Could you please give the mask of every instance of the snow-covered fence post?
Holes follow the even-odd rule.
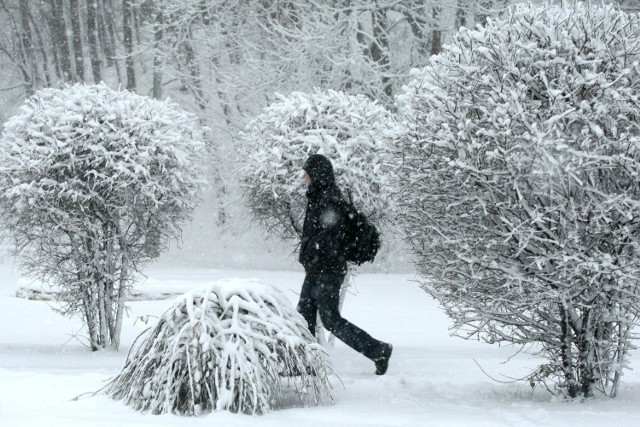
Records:
[[[115,91],[104,85],[78,85],[59,89],[43,89],[27,100],[20,113],[7,122],[0,143],[0,218],[15,239],[19,262],[25,274],[60,288],[65,293],[59,309],[64,314],[81,313],[87,326],[89,346],[95,350],[111,345],[118,348],[124,300],[135,269],[158,256],[169,239],[179,237],[181,224],[186,221],[195,206],[202,181],[197,159],[204,157],[203,132],[193,115],[184,112],[174,103],[157,101],[125,91]]]
[[[424,277],[423,288],[442,303],[460,337],[535,346],[548,362],[530,375],[531,384],[553,381],[560,392],[572,397],[588,397],[600,392],[614,397],[631,346],[631,329],[638,324],[640,301],[640,142],[638,94],[640,90],[640,18],[608,6],[590,6],[573,2],[564,6],[547,3],[541,6],[521,5],[514,8],[501,20],[489,20],[486,26],[473,30],[462,29],[440,55],[433,57],[429,66],[417,72],[398,102],[411,130],[397,144],[397,179],[402,222],[417,258],[419,273]]]
[[[311,154],[318,153],[326,155],[333,163],[337,182],[344,195],[384,233],[389,231],[395,219],[395,209],[389,183],[388,144],[392,137],[399,132],[391,113],[377,103],[362,95],[351,95],[334,90],[323,91],[317,90],[312,93],[295,92],[287,96],[278,95],[278,99],[248,124],[245,132],[241,134],[237,146],[240,164],[237,173],[244,189],[245,200],[254,217],[272,235],[297,245],[300,240],[306,204],[306,185],[302,178],[302,165]]]
[[[263,414],[291,397],[287,391],[293,390],[302,403],[316,405],[331,397],[331,385],[329,381],[332,369],[324,349],[316,342],[308,331],[304,320],[279,289],[259,282],[234,279],[227,279],[183,295],[161,316],[155,327],[147,330],[137,339],[121,372],[108,383],[106,392],[115,399],[120,399],[137,409],[155,414],[172,413],[183,415],[199,415],[219,410],[257,414]]]

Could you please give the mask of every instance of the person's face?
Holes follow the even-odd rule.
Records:
[[[311,185],[312,181],[312,179],[309,174],[305,171],[303,171],[303,177],[307,185]]]

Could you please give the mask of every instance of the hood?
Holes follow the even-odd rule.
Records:
[[[330,160],[321,154],[313,154],[308,158],[303,167],[303,168],[309,175],[312,179],[311,189],[318,190],[322,190],[332,186],[335,184],[335,180],[334,171]]]

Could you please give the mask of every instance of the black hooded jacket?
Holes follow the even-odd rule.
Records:
[[[347,270],[343,240],[346,227],[346,204],[336,184],[333,169],[330,160],[320,154],[314,154],[308,158],[303,167],[311,178],[312,182],[307,192],[308,201],[303,229],[299,259],[308,274],[327,273],[345,274]]]

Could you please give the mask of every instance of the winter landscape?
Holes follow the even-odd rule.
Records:
[[[275,409],[262,417],[222,412],[199,417],[142,414],[100,393],[94,395],[122,366],[133,340],[147,325],[141,321],[140,316],[148,316],[151,324],[171,303],[166,300],[132,301],[123,329],[122,348],[118,351],[91,352],[74,338],[81,326],[79,321],[62,318],[50,310],[49,303],[16,297],[16,289],[27,285],[10,265],[2,265],[0,319],[4,326],[0,334],[0,421],[3,426],[194,426],[216,425],[239,426],[519,426],[640,426],[640,374],[638,370],[625,372],[617,399],[602,398],[585,401],[559,401],[542,389],[532,390],[526,383],[511,381],[526,375],[540,361],[511,347],[501,347],[449,337],[449,321],[431,298],[417,287],[412,274],[363,274],[356,277],[353,295],[348,295],[344,308],[345,316],[378,337],[394,343],[394,352],[388,374],[376,378],[373,363],[338,342],[330,352],[335,371],[333,401],[317,407],[299,408],[295,401],[288,407]],[[148,278],[138,289],[150,298],[165,293],[180,293],[222,278],[256,279],[284,290],[295,305],[303,276],[302,272],[228,271],[186,268],[166,268],[157,264],[148,270]],[[640,354],[633,352],[631,367],[639,367]]]
[[[0,426],[256,425],[347,426],[640,426],[639,326],[640,322],[640,1],[423,0],[282,2],[58,0],[47,2],[0,0],[0,83],[0,319]],[[339,341],[315,339],[295,308],[305,274],[298,260],[310,274],[331,273],[306,290],[309,325],[314,292],[340,291],[339,276],[352,264],[342,315],[394,348],[388,372],[382,372],[390,346],[361,337],[356,340],[377,366]],[[328,326],[341,324],[336,310],[322,310]]]

